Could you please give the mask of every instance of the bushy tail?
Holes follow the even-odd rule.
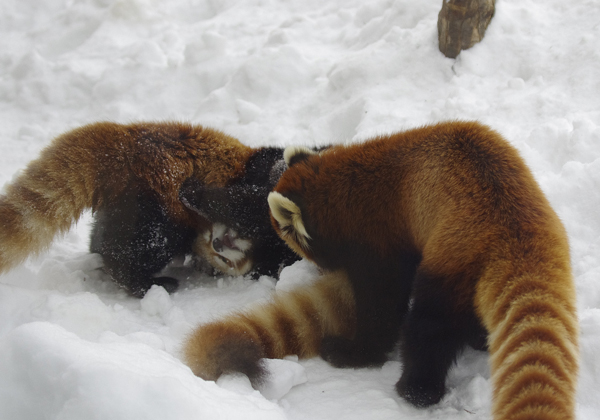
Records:
[[[199,327],[188,337],[183,350],[185,362],[197,376],[207,380],[216,380],[222,373],[240,372],[246,374],[254,385],[260,384],[267,373],[261,363],[260,358],[282,358],[287,355],[297,355],[303,359],[318,355],[322,338],[326,336],[343,336],[349,338],[353,335],[356,322],[354,297],[352,289],[344,272],[333,272],[326,274],[311,286],[277,294],[270,302],[245,312],[234,314],[220,321],[209,323]]]
[[[524,277],[514,280],[512,287],[497,299],[493,306],[489,341],[492,378],[494,387],[493,406],[493,419],[498,420],[572,420],[574,416],[574,404],[578,367],[578,332],[573,283],[568,271],[559,276],[545,275],[543,280]]]
[[[31,162],[28,166],[6,189],[0,200],[0,272],[4,272],[25,260],[31,254],[35,254],[47,248],[57,233],[66,231],[77,221],[84,210],[92,206],[96,186],[93,150],[85,151],[86,143],[76,141],[77,135],[73,131],[58,138],[44,150],[39,158]]]

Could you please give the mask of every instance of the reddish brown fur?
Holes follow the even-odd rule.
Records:
[[[56,234],[67,231],[85,209],[95,209],[118,196],[127,188],[151,190],[178,223],[196,227],[199,222],[180,202],[178,196],[179,189],[186,178],[194,176],[206,184],[224,186],[226,182],[243,171],[243,165],[254,150],[242,144],[237,140],[218,131],[188,124],[172,122],[122,125],[108,122],[101,122],[75,129],[56,138],[25,170],[6,190],[0,201],[0,272],[10,269],[32,254],[39,252],[48,247]]]
[[[578,329],[568,241],[564,228],[518,153],[500,135],[477,123],[450,122],[421,128],[374,139],[363,144],[333,147],[318,154],[299,159],[285,172],[275,190],[285,198],[274,197],[274,204],[289,198],[296,206],[309,238],[304,246],[297,238],[302,235],[290,228],[292,222],[273,219],[273,223],[283,239],[296,251],[326,268],[340,269],[352,264],[333,251],[338,244],[359,244],[363,250],[373,250],[379,262],[394,259],[398,252],[415,253],[420,256],[415,287],[421,278],[440,282],[434,287],[449,296],[452,313],[473,313],[487,332],[494,389],[493,412],[495,420],[520,419],[573,419],[578,362]],[[285,219],[285,210],[279,217]]]
[[[260,358],[282,358],[287,355],[295,354],[302,358],[310,358],[319,354],[321,339],[325,336],[336,336],[351,337],[353,332],[354,318],[354,301],[351,288],[344,273],[331,272],[325,275],[310,287],[277,294],[270,302],[244,312],[231,315],[222,320],[199,326],[186,340],[183,351],[185,362],[197,376],[207,380],[216,380],[221,374],[231,372],[242,372],[249,376],[253,384],[259,383],[266,373],[260,362]]]

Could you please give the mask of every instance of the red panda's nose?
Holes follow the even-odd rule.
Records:
[[[215,238],[212,243],[212,245],[213,249],[217,252],[221,252],[223,249],[223,243],[221,239],[219,238]]]

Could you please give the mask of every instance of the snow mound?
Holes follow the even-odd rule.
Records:
[[[276,405],[257,395],[235,393],[194,377],[189,370],[169,354],[140,343],[94,343],[86,341],[58,326],[45,322],[38,322],[23,325],[13,330],[0,344],[0,370],[3,374],[3,385],[0,389],[0,419],[26,419],[47,418],[65,420],[98,419],[190,419],[194,418],[211,419],[285,419],[282,410]]]

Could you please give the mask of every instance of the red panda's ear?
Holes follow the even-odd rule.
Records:
[[[318,153],[308,148],[301,146],[290,146],[285,149],[284,154],[284,159],[288,167],[290,167],[296,163],[304,160],[310,156]]]
[[[273,217],[279,226],[280,232],[280,236],[285,240],[290,240],[297,243],[302,249],[308,249],[308,240],[312,238],[307,232],[302,218],[302,214],[300,209],[296,203],[277,192],[271,192],[268,197],[269,206]]]

